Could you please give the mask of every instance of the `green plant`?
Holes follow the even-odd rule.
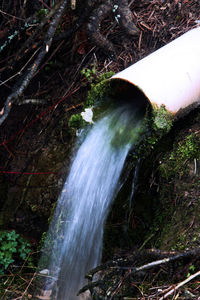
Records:
[[[93,107],[97,102],[101,101],[109,89],[109,82],[106,80],[108,79],[115,73],[111,71],[109,72],[103,73],[97,77],[94,75],[96,75],[96,71],[94,67],[90,68],[92,69],[83,69],[81,72],[87,79],[90,83],[91,84],[91,88],[89,92],[88,93],[87,99],[85,103],[83,108],[85,109]],[[83,118],[80,113],[76,114],[73,114],[70,118],[68,124],[69,128],[79,129],[83,127],[87,124],[88,124]]]
[[[49,62],[45,68],[45,72],[46,71],[52,70],[51,69],[54,63],[53,61],[49,61]]]
[[[45,9],[43,8],[39,10],[37,14],[38,19],[42,19],[40,18],[47,16],[48,12],[48,9]]]
[[[195,266],[194,265],[190,265],[187,275],[187,277],[189,277],[193,274],[195,270]]]
[[[95,67],[93,65],[91,69],[87,68],[85,68],[81,70],[81,74],[85,76],[88,81],[89,82],[93,81],[95,79],[96,71]]]
[[[87,100],[84,106],[86,109],[86,107],[90,107],[92,106],[99,101],[100,101],[109,93],[110,85],[108,79],[114,75],[114,72],[110,71],[111,72],[107,72],[103,73],[96,78],[95,82],[91,83],[91,88],[88,92]]]
[[[154,106],[153,109],[153,129],[162,133],[161,135],[166,134],[171,129],[173,120],[173,116],[171,112],[167,110],[165,106],[163,105],[162,105],[158,108]]]
[[[92,65],[91,68],[85,68],[81,70],[81,74],[84,75],[87,80],[90,84],[91,85],[91,89],[89,90],[86,103],[84,106],[86,108],[92,106],[97,100],[102,99],[108,90],[108,85],[109,87],[107,80],[108,79],[114,75],[114,73],[113,71],[105,72],[101,74],[97,74],[97,69],[96,71],[95,66]]]
[[[170,154],[165,157],[166,162],[163,161],[161,165],[160,164],[159,169],[161,172],[161,176],[166,178],[168,179],[171,177],[176,176],[181,177],[189,172],[190,172],[190,164],[188,164],[194,160],[198,160],[200,156],[199,153],[200,141],[199,134],[197,133],[192,133],[186,137],[178,142],[174,143],[173,149]]]
[[[84,121],[81,115],[82,114],[73,114],[70,118],[68,123],[69,127],[76,129],[80,129],[80,128],[85,126],[87,124],[86,121]]]
[[[161,105],[159,108],[155,106],[151,107],[153,108],[150,112],[147,108],[145,119],[144,117],[143,125],[144,129],[143,139],[137,150],[137,154],[133,156],[137,157],[141,157],[139,158],[145,157],[153,150],[155,146],[161,138],[169,132],[172,126],[174,117],[173,117],[172,113],[168,111],[164,105]]]
[[[172,153],[170,159],[175,159],[179,158],[181,161],[184,160],[198,158],[199,156],[200,139],[199,138],[195,133],[193,133],[186,137],[187,138],[183,141],[179,142],[176,152],[177,153]]]
[[[15,230],[11,230],[13,231],[0,231],[0,273],[2,274],[6,271],[10,264],[16,261],[20,261],[22,262],[26,259],[28,254],[31,252],[31,248],[30,243],[18,234],[17,234]]]

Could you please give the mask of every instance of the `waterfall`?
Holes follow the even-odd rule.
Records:
[[[76,296],[79,290],[85,283],[84,277],[86,272],[98,265],[101,259],[103,234],[103,227],[111,204],[116,192],[121,172],[128,153],[137,140],[141,130],[142,118],[139,111],[133,110],[130,104],[123,104],[117,108],[109,109],[100,120],[96,122],[88,133],[77,152],[74,159],[69,173],[59,198],[56,210],[49,233],[46,244],[50,243],[50,261],[48,264],[49,276],[46,282],[46,291],[52,293],[51,299],[62,300],[76,300],[81,298]]]

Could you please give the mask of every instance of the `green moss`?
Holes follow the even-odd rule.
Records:
[[[73,114],[70,118],[68,122],[68,125],[70,128],[79,129],[85,126],[88,123],[82,118],[81,114]]]
[[[159,131],[159,134],[162,135],[168,133],[172,126],[173,120],[173,114],[169,111],[168,111],[164,105],[161,105],[160,109],[155,106],[153,106],[153,112],[152,114],[153,124],[152,128],[153,126],[154,131]]]
[[[107,80],[114,75],[114,72],[108,72],[100,75],[95,82],[91,84],[91,88],[89,92],[88,91],[88,96],[86,102],[84,106],[85,108],[90,107],[94,105],[100,101],[107,95],[109,94],[110,86],[110,82]]]
[[[137,148],[137,152],[133,153],[133,158],[137,159],[140,158],[146,158],[158,144],[162,137],[166,135],[170,130],[172,126],[174,117],[173,116],[165,107],[164,105],[161,105],[160,109],[155,106],[153,106],[153,108],[150,112],[147,108],[145,119],[144,117],[142,132],[140,145]]]
[[[110,85],[109,84],[108,79],[114,75],[114,73],[113,71],[105,72],[97,76],[97,72],[95,68],[96,67],[92,65],[91,68],[82,69],[81,74],[85,76],[91,87],[88,93],[88,95],[84,108],[87,108],[92,106],[97,103],[97,101],[102,99],[105,95],[109,93],[109,89]]]
[[[188,136],[182,141],[178,143],[177,149],[171,154],[170,159],[179,159],[180,161],[185,160],[199,158],[200,156],[200,151],[199,153],[200,145],[200,138],[198,135],[198,134],[193,133]]]
[[[114,72],[109,72],[103,73],[94,79],[95,71],[94,67],[91,69],[83,69],[81,73],[86,77],[89,82],[90,80],[91,88],[88,92],[88,95],[85,103],[83,107],[84,109],[86,108],[90,108],[94,106],[98,106],[101,101],[105,96],[109,94],[110,86],[110,84],[108,80],[113,74],[114,76]],[[82,128],[87,125],[87,122],[82,118],[81,113],[77,113],[79,114],[73,114],[70,118],[68,123],[69,127],[74,129],[78,129]],[[97,107],[94,113],[96,115],[94,116],[99,115],[99,111],[102,110],[102,107]]]
[[[200,146],[200,133],[192,133],[184,138],[183,140],[174,143],[173,149],[172,150],[170,154],[166,154],[163,158],[163,160],[159,167],[159,170],[162,177],[168,179],[174,176],[179,178],[192,172],[194,173],[194,160],[200,158],[200,154],[199,150]],[[192,166],[190,166],[190,161],[192,164]]]
[[[199,178],[200,140],[199,121],[198,116],[193,113],[188,118],[182,119],[175,123],[172,130],[168,134],[164,134],[162,138],[159,138],[163,133],[160,129],[156,132],[158,122],[153,122],[155,117],[151,119],[151,134],[149,138],[152,147],[154,147],[154,151],[150,151],[150,155],[146,158],[142,173],[144,177],[145,168],[153,168],[152,174],[149,174],[151,188],[145,189],[145,194],[149,195],[149,201],[158,199],[150,232],[156,233],[147,246],[168,250],[184,250],[190,248],[199,246],[200,222],[199,190]],[[169,126],[165,127],[164,133],[168,131],[172,125],[173,119],[169,118]]]
[[[94,79],[95,81],[96,71],[94,64],[91,68],[85,68],[81,70],[81,74],[85,76],[88,82],[92,82]]]

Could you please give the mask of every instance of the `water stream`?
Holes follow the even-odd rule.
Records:
[[[141,117],[137,110],[133,111],[130,105],[126,104],[117,108],[110,110],[98,121],[94,124],[81,145],[76,154],[69,173],[60,196],[58,202],[54,218],[48,235],[53,235],[54,242],[51,246],[50,260],[48,267],[50,274],[55,280],[47,280],[46,285],[46,292],[53,291],[52,298],[58,300],[76,300],[81,298],[76,296],[77,292],[85,283],[84,277],[87,271],[93,268],[99,264],[101,259],[103,234],[103,227],[111,204],[116,192],[121,172],[128,153],[140,134],[141,126]]]

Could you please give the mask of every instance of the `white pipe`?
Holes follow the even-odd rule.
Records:
[[[173,41],[124,70],[118,73],[111,78],[111,82],[117,79],[128,82],[137,87],[141,91],[142,91],[151,104],[158,106],[165,105],[166,109],[175,114],[179,111],[195,103],[200,102],[200,27],[198,27],[189,31]]]

